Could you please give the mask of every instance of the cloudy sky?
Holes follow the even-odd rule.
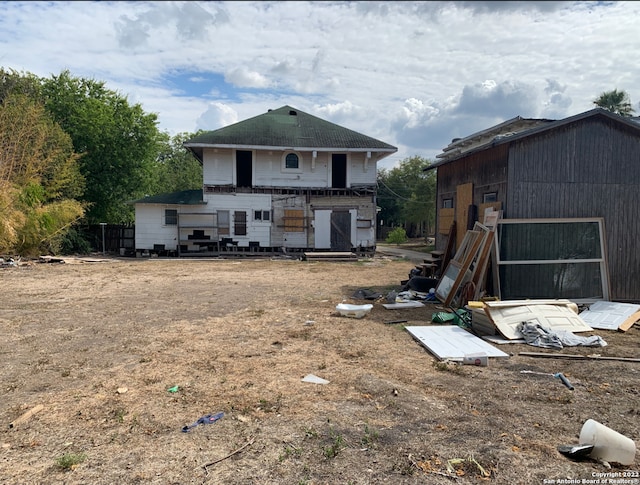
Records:
[[[159,128],[172,134],[216,129],[286,104],[397,146],[399,151],[379,164],[387,168],[412,155],[433,159],[453,138],[466,136],[516,116],[558,119],[592,109],[594,99],[605,90],[624,89],[630,96],[636,114],[640,114],[640,2],[483,1],[437,2],[354,2],[330,1],[305,2],[75,2],[0,2],[0,67],[48,77],[67,69],[75,76],[97,79],[159,117]]]

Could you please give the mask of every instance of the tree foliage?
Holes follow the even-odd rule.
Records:
[[[155,162],[153,171],[155,179],[152,193],[168,193],[186,190],[202,188],[203,178],[202,166],[198,160],[183,147],[184,142],[202,133],[202,130],[196,133],[181,133],[170,138],[168,134],[164,134],[160,147],[159,153]]]
[[[378,173],[378,204],[381,208],[380,217],[388,228],[402,226],[410,237],[424,237],[432,233],[435,229],[435,209],[436,179],[434,171],[424,171],[432,162],[419,156],[413,156],[401,161],[398,166],[391,169],[380,169]]]
[[[0,251],[28,255],[47,250],[54,250],[67,229],[84,214],[83,205],[76,200],[83,194],[84,180],[79,171],[77,160],[70,138],[50,119],[43,106],[23,94],[13,94],[7,90],[2,93],[0,107]]]
[[[600,96],[593,101],[594,104],[599,107],[605,109],[622,116],[629,117],[634,113],[634,109],[632,107],[629,95],[626,91],[614,89],[614,90],[601,93]]]
[[[157,127],[157,115],[145,113],[139,104],[131,105],[125,97],[105,87],[104,82],[74,77],[66,70],[59,75],[42,80],[42,94],[47,110],[71,138],[75,150],[80,156],[80,169],[86,180],[86,191],[81,199],[89,205],[86,217],[88,223],[93,224],[101,222],[120,223],[133,221],[133,207],[126,202],[148,193],[154,184],[153,170],[162,137]]]

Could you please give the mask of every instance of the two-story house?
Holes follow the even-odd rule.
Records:
[[[353,251],[361,254],[374,252],[376,244],[376,173],[378,161],[397,151],[396,147],[290,107],[286,106],[211,132],[207,132],[187,141],[183,144],[203,165],[203,190],[186,191],[143,198],[135,201],[136,251],[169,251],[182,255],[214,255],[223,252],[256,252]]]

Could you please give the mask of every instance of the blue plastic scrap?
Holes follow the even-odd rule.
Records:
[[[203,416],[190,425],[182,427],[182,432],[189,432],[190,429],[195,427],[201,424],[212,424],[219,420],[224,416],[224,412],[220,412],[212,416],[211,414]]]

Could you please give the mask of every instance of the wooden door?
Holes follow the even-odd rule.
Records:
[[[333,211],[331,215],[331,250],[336,251],[351,251],[351,214],[347,211]]]

